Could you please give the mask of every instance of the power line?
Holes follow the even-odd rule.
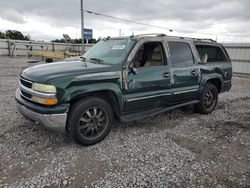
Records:
[[[99,13],[92,11],[86,10],[82,10],[85,12],[90,14],[94,14],[94,15],[106,17],[119,20],[123,21],[137,24],[147,26],[161,29],[165,29],[169,31],[170,32],[174,31],[173,30],[169,28],[165,27],[158,26],[149,24],[136,21],[125,19],[112,16],[100,13]]]
[[[98,15],[96,16],[101,16],[109,18],[118,20],[132,23],[146,26],[153,27],[155,28],[169,30],[167,31],[172,32],[174,31],[188,33],[186,32],[191,32],[197,34],[209,35],[216,36],[220,36],[224,35],[229,36],[246,36],[244,37],[250,36],[250,34],[233,34],[213,33],[201,32],[197,32],[189,30],[185,30],[175,29],[174,30],[167,27],[163,27],[155,25],[145,23],[131,20],[121,18],[104,14],[93,11],[87,10],[82,10],[85,12],[89,14]]]

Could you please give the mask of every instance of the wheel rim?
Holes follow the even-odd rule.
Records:
[[[103,134],[103,133],[106,129],[108,125],[109,121],[108,115],[107,111],[104,108],[97,106],[93,107],[92,107],[85,111],[81,116],[79,120],[78,127],[79,132],[84,139],[91,140],[98,138],[99,136]]]
[[[209,110],[213,108],[216,102],[216,98],[215,94],[212,90],[208,90],[205,95],[204,100],[204,107],[208,110]]]

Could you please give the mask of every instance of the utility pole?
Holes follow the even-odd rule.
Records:
[[[81,30],[82,44],[82,55],[83,55],[85,51],[84,40],[84,15],[83,4],[83,0],[80,0],[81,6],[81,10],[80,8],[81,12]]]
[[[119,37],[121,37],[121,29],[119,29]]]

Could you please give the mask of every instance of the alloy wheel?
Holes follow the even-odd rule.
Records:
[[[216,102],[215,94],[212,90],[208,90],[205,95],[204,100],[204,106],[207,110],[212,109]]]
[[[78,126],[79,132],[84,139],[91,140],[95,139],[103,133],[108,125],[109,121],[108,115],[106,110],[103,108],[99,106],[95,106],[88,109],[81,115]]]

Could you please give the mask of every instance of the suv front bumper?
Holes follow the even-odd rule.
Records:
[[[37,112],[26,107],[26,105],[22,104],[24,102],[22,98],[21,100],[20,93],[20,92],[17,88],[16,94],[17,106],[17,108],[22,115],[28,119],[36,123],[40,124],[46,128],[54,131],[61,132],[59,133],[65,132],[67,119],[67,111],[63,113],[53,113],[45,114],[38,112]]]
[[[58,132],[64,132],[65,130],[67,118],[67,113],[61,114],[40,114],[30,110],[24,106],[18,103],[17,102],[17,107],[19,111],[22,115],[28,119],[40,124],[49,129],[54,130]]]

